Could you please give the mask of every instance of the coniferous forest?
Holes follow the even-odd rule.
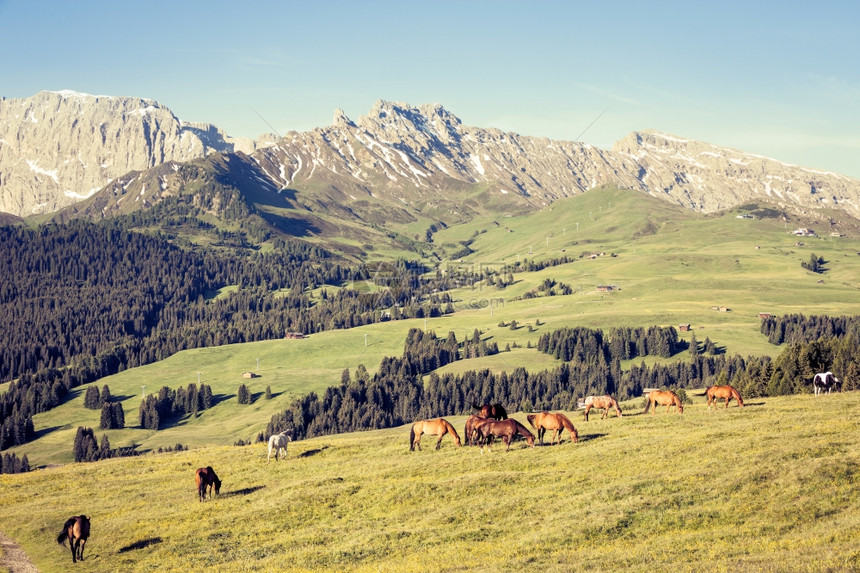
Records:
[[[772,320],[788,331],[807,321],[823,330],[810,329],[806,337],[787,347],[777,358],[697,354],[686,361],[681,360],[665,365],[633,365],[627,373],[621,370],[620,361],[650,355],[668,357],[681,349],[675,329],[656,327],[611,330],[609,337],[599,330],[583,328],[563,328],[540,337],[538,349],[565,362],[555,369],[531,373],[522,368],[497,374],[486,370],[441,376],[431,371],[465,354],[467,345],[476,343],[474,338],[458,344],[452,332],[445,339],[413,329],[408,335],[403,357],[385,359],[375,376],[344,376],[340,387],[330,387],[321,398],[313,392],[295,401],[290,408],[272,417],[265,437],[292,427],[295,438],[401,425],[419,419],[472,413],[471,404],[501,403],[515,410],[576,410],[577,399],[589,395],[612,394],[622,401],[640,395],[646,387],[684,389],[703,384],[732,384],[747,398],[793,394],[806,391],[814,373],[832,369],[845,373],[846,390],[855,390],[860,370],[860,316],[830,320],[826,317],[805,318],[798,315]],[[832,332],[830,337],[817,336],[824,331]]]
[[[544,262],[525,261],[491,274],[466,270],[432,274],[414,262],[348,266],[316,246],[278,239],[265,254],[254,249],[198,249],[177,246],[163,236],[125,230],[120,219],[100,223],[74,222],[39,227],[0,227],[0,310],[5,328],[0,330],[0,381],[11,382],[0,398],[0,450],[34,439],[32,416],[61,404],[72,388],[133,367],[158,361],[184,349],[280,338],[291,332],[311,333],[397,319],[439,316],[454,310],[447,290],[486,279],[502,286],[513,282],[513,273],[546,268],[571,261],[566,257]],[[802,382],[818,371],[835,368],[849,381],[858,380],[858,317],[794,316],[763,318],[761,330],[773,344],[788,344],[778,359],[730,357],[716,353],[713,341],[690,353],[690,359],[655,366],[636,365],[635,358],[647,356],[671,357],[687,349],[673,328],[617,328],[607,331],[568,327],[541,336],[537,349],[563,362],[554,370],[528,372],[521,368],[506,374],[477,371],[441,376],[433,371],[453,361],[500,352],[478,332],[466,338],[410,331],[402,356],[386,358],[372,377],[363,369],[345,373],[341,385],[329,388],[322,397],[309,393],[270,421],[268,434],[292,426],[295,438],[401,424],[423,417],[468,413],[472,402],[495,401],[518,409],[575,407],[577,397],[608,392],[623,399],[639,395],[646,386],[686,388],[710,379],[736,385],[746,397],[787,394],[805,390]],[[139,419],[142,426],[156,429],[166,417],[195,413],[208,407],[205,388],[164,389],[140,406]],[[85,397],[85,406],[102,410],[102,429],[124,427],[126,417],[105,388]],[[82,459],[117,454],[85,434],[78,441]],[[570,295],[571,289],[547,279],[541,289]],[[373,282],[379,289],[324,288],[345,286],[358,281]],[[240,287],[226,296],[215,296],[229,286]],[[623,372],[621,361],[635,361]],[[9,459],[9,468],[26,465]]]

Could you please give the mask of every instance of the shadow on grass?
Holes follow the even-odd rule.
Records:
[[[329,448],[329,446],[324,446],[320,448],[311,449],[303,452],[296,456],[302,458],[310,457],[316,455],[320,453],[324,450]]]
[[[601,433],[597,433],[595,434],[591,434],[583,436],[580,436],[578,441],[579,443],[584,442],[590,441],[596,439],[602,438],[607,436],[609,434]]]
[[[123,547],[118,550],[119,553],[122,553],[134,550],[143,549],[149,546],[163,542],[160,537],[154,537],[152,538],[144,539]]]
[[[266,487],[265,485],[258,485],[254,486],[235,491],[225,492],[221,497],[229,497],[249,495]]]
[[[54,431],[62,429],[70,428],[71,427],[70,423],[63,426],[59,426],[47,427],[39,430],[34,433],[34,438],[30,441],[34,441]]]

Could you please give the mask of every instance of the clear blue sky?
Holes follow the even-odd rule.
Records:
[[[136,96],[158,100],[183,120],[213,123],[231,134],[254,137],[275,127],[280,133],[329,125],[338,106],[354,119],[367,113],[375,100],[441,104],[467,124],[565,140],[578,139],[605,148],[633,130],[652,129],[769,156],[790,163],[860,177],[860,1],[781,2],[509,1],[360,1],[179,1],[165,2],[0,0],[0,97],[26,97],[43,90],[69,89],[97,95]]]

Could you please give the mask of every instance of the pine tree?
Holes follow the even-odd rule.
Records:
[[[113,429],[113,412],[112,403],[105,403],[102,407],[101,411],[100,426],[101,429]]]
[[[111,457],[111,452],[110,443],[107,434],[103,434],[102,440],[100,446],[98,454],[98,459],[107,459]]]
[[[96,409],[100,408],[99,400],[100,396],[97,386],[93,385],[87,388],[84,399],[84,407],[91,409]]]
[[[112,400],[111,394],[108,386],[104,385],[100,394],[98,407],[100,407]]]
[[[238,389],[238,404],[251,404],[251,394],[248,388],[245,384],[241,384]]]

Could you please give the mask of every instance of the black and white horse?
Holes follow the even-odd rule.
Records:
[[[274,435],[270,437],[268,444],[268,449],[267,464],[271,456],[273,449],[275,450],[276,460],[278,462],[280,453],[282,450],[285,458],[287,455],[287,445],[289,441],[293,441],[290,435],[290,430]]]
[[[839,380],[834,376],[832,372],[829,371],[824,373],[819,373],[814,376],[813,382],[814,392],[816,396],[825,391],[829,394],[833,388],[837,388],[839,385]]]

